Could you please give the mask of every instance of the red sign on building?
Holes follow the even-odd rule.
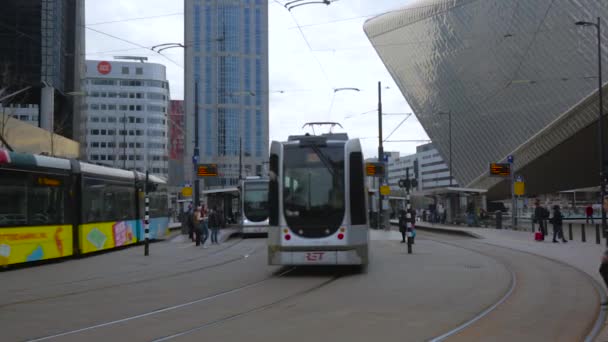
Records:
[[[106,61],[102,61],[98,63],[97,68],[98,72],[103,75],[106,75],[110,73],[112,69],[112,67],[110,63]]]
[[[169,120],[168,124],[169,128],[169,158],[173,160],[182,160],[184,155],[185,144],[185,130],[184,126],[185,116],[184,104],[183,100],[174,100],[170,102],[169,115]]]

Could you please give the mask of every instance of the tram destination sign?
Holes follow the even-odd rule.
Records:
[[[200,177],[213,177],[218,176],[218,173],[217,164],[199,164],[197,167],[197,176]]]
[[[511,165],[508,163],[490,163],[490,175],[493,176],[507,177],[510,176],[511,172]]]

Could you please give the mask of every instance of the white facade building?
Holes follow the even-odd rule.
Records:
[[[86,98],[82,128],[86,135],[81,145],[83,149],[83,159],[100,164],[143,172],[147,170],[154,174],[168,178],[168,140],[166,115],[169,107],[169,87],[166,77],[166,67],[160,64],[111,61],[92,61],[86,61],[86,80],[84,86]]]
[[[450,186],[450,172],[448,166],[432,143],[417,146],[417,153],[411,155],[400,157],[398,153],[392,152],[388,162],[388,184],[394,189],[398,189],[398,180],[406,178],[406,171],[409,167],[409,177],[418,179],[418,186],[416,190],[420,191]],[[455,179],[452,179],[452,186],[457,186],[458,184]]]
[[[28,123],[37,127],[39,126],[39,106],[36,104],[15,104],[4,107],[0,104],[0,113]]]

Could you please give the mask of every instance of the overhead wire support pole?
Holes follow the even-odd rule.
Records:
[[[408,254],[412,254],[413,234],[411,210],[410,190],[411,186],[409,175],[409,167],[407,167],[406,170],[406,226],[406,230],[407,244]]]
[[[383,140],[382,135],[382,112],[381,87],[381,83],[379,80],[378,85],[378,123],[379,135],[378,158],[378,162],[383,164],[384,162]],[[382,201],[383,199],[380,190],[383,183],[383,174],[377,179],[379,180],[378,191],[378,205],[377,226],[378,230],[382,228]],[[387,168],[383,168],[384,172]]]
[[[144,255],[147,256],[149,255],[149,200],[148,187],[149,175],[149,171],[150,170],[146,169],[145,182],[144,186],[145,200],[144,226],[145,230],[144,232],[145,242],[145,246]]]
[[[199,160],[199,130],[198,125],[199,117],[199,113],[198,106],[199,108],[198,99],[198,79],[195,83],[195,93],[194,100],[195,104],[194,117],[194,141],[193,160],[193,164],[194,196],[194,208],[198,207],[200,200],[200,182],[198,178],[197,169],[197,164]]]

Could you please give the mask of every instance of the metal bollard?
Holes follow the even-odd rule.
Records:
[[[601,243],[600,234],[600,225],[598,224],[595,225],[596,231],[596,243],[599,244]]]
[[[573,240],[573,236],[572,223],[569,223],[569,240],[571,241]]]
[[[582,229],[582,242],[586,242],[586,229],[585,224],[583,224],[581,225]]]

